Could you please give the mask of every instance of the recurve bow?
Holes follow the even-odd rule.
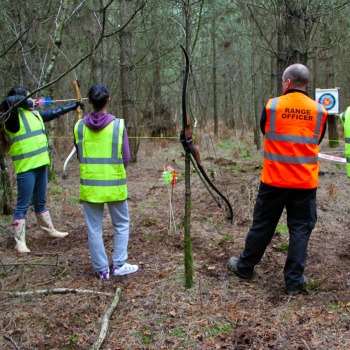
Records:
[[[72,150],[66,159],[63,166],[63,172],[62,179],[66,179],[68,178],[68,174],[66,171],[66,170],[68,163],[76,151],[75,145]],[[76,96],[76,100],[79,102],[82,102],[83,100],[81,94],[79,81],[78,80],[74,80],[73,83],[73,87],[75,91]],[[76,121],[77,121],[83,118],[83,111],[81,107],[79,105],[76,110],[77,114],[77,116]]]
[[[187,113],[187,87],[191,64],[189,57],[184,47],[180,45],[183,51],[185,57],[186,63],[186,67],[184,75],[183,87],[182,94],[182,118],[183,116],[182,129],[180,135],[180,141],[182,144],[186,153],[190,154],[190,158],[192,163],[203,183],[219,207],[221,208],[220,201],[213,194],[210,189],[210,188],[218,194],[222,199],[225,203],[229,211],[229,215],[228,219],[233,223],[233,210],[231,205],[229,201],[216,187],[209,178],[204,169],[200,156],[199,152],[193,142],[193,133],[191,129],[191,122],[190,118]]]

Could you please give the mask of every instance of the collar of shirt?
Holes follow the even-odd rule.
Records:
[[[309,96],[309,94],[304,90],[293,88],[292,88],[288,90],[284,93],[284,95],[295,92],[299,92],[305,94],[307,96]]]

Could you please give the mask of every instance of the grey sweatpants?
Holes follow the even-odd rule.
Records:
[[[88,236],[89,246],[92,264],[95,272],[101,272],[109,269],[109,261],[105,249],[103,237],[103,223],[104,203],[99,203],[83,202],[84,212],[86,222],[88,230]],[[111,217],[114,230],[114,238],[113,265],[121,266],[125,263],[128,257],[128,252],[127,252],[129,237],[129,214],[127,201],[112,202],[107,203]]]

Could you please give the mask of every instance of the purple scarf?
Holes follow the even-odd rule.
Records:
[[[102,112],[89,112],[83,119],[84,124],[89,128],[92,130],[96,131],[100,130],[104,128],[116,118],[112,115]]]

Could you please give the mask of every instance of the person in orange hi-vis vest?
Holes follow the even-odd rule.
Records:
[[[316,200],[319,166],[318,155],[319,145],[323,138],[326,128],[327,113],[324,107],[309,97],[306,91],[310,78],[310,73],[307,67],[301,64],[293,64],[285,70],[282,77],[283,95],[269,100],[265,106],[262,114],[260,124],[261,130],[264,135],[264,150],[263,167],[259,189],[253,213],[253,223],[247,235],[244,249],[239,258],[232,256],[227,263],[227,268],[242,278],[252,278],[254,274],[254,268],[262,259],[266,249],[272,239],[284,208],[286,208],[289,237],[288,253],[284,268],[284,277],[287,295],[296,295],[305,290],[307,280],[304,274],[306,263],[309,238],[317,220]]]

